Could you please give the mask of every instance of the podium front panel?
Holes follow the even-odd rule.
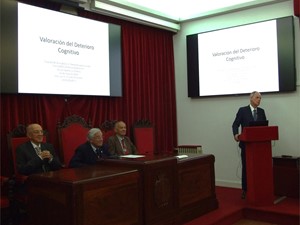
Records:
[[[255,142],[264,141],[277,140],[279,139],[278,128],[277,126],[258,126],[256,127],[245,127],[242,132],[242,133],[239,137],[240,140],[246,142]]]

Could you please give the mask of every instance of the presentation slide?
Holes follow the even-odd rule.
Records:
[[[73,94],[80,95],[93,95],[110,96],[109,62],[109,33],[108,24],[79,17],[59,12],[57,12],[19,3],[18,8],[18,89],[19,93]]]
[[[277,37],[276,20],[237,27],[210,32],[198,34],[199,76],[199,96],[205,96],[238,93],[249,93],[255,90],[262,92],[266,92],[279,91],[279,83]]]

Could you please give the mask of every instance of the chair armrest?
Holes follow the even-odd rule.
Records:
[[[19,175],[15,175],[14,179],[17,184],[21,184],[25,183],[28,177],[29,176],[23,175],[17,174]]]
[[[1,186],[5,184],[9,179],[8,177],[4,176],[1,175],[0,178],[1,182]]]

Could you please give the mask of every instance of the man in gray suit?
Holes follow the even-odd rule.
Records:
[[[137,154],[137,152],[136,148],[130,139],[126,135],[126,124],[122,121],[117,121],[115,124],[114,128],[115,134],[114,136],[109,137],[108,141],[109,151],[112,156],[116,156],[132,154]]]

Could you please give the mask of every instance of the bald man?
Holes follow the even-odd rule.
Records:
[[[18,146],[16,150],[16,157],[17,169],[20,174],[27,175],[57,170],[59,170],[62,166],[57,156],[53,147],[50,143],[44,143],[43,140],[44,136],[42,126],[38,124],[34,123],[27,126],[26,131],[29,141]]]
[[[127,132],[126,124],[122,121],[117,121],[115,124],[114,128],[115,134],[114,136],[109,137],[108,142],[109,150],[110,154],[114,156],[118,156],[132,154],[137,154],[137,152],[136,148],[132,142],[129,137],[126,136],[126,130]]]

